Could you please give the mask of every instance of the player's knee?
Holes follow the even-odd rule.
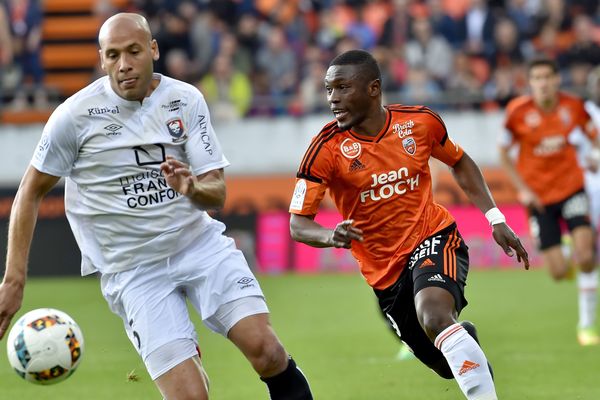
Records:
[[[288,356],[283,346],[276,337],[270,337],[268,338],[262,338],[254,345],[251,353],[249,359],[257,373],[261,376],[272,376],[284,370],[287,365]]]
[[[420,319],[422,327],[427,335],[432,341],[446,328],[454,323],[452,316],[446,313],[442,312],[438,312],[434,310],[422,312]]]

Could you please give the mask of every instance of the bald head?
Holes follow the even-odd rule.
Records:
[[[146,19],[141,15],[133,13],[119,13],[109,18],[104,22],[99,31],[98,40],[100,47],[103,48],[106,41],[111,37],[115,35],[119,36],[120,35],[130,36],[134,32],[145,36],[148,42],[152,41],[152,36],[149,25]]]
[[[159,59],[158,45],[152,37],[148,23],[144,17],[138,14],[126,13],[120,13],[109,18],[101,27],[98,38],[100,49],[101,68],[107,73],[113,90],[120,96],[128,100],[142,101],[144,97],[149,96],[158,84],[158,80],[153,80],[153,62]]]

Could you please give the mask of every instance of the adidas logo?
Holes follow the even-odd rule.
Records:
[[[480,364],[467,360],[465,360],[458,374],[460,376],[466,373],[471,370],[478,368],[480,365]]]
[[[440,282],[445,283],[445,281],[443,277],[439,274],[436,274],[427,279],[429,280],[427,281],[434,282]]]
[[[349,170],[349,172],[352,172],[364,169],[365,167],[365,165],[364,164],[360,162],[358,158],[355,158],[350,165]]]
[[[419,267],[420,268],[428,267],[431,266],[435,266],[435,263],[428,258],[426,258]]]

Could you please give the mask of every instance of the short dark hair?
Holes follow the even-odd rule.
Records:
[[[553,59],[543,55],[534,58],[529,61],[527,68],[527,72],[530,73],[533,68],[539,66],[545,66],[550,67],[555,74],[560,71],[557,61]]]
[[[359,49],[347,51],[337,56],[330,62],[329,66],[340,65],[355,65],[359,67],[364,75],[369,81],[377,79],[381,80],[381,73],[377,62],[373,56],[367,51]]]

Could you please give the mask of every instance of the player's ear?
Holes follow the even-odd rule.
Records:
[[[376,79],[372,81],[371,81],[369,85],[369,95],[372,96],[377,96],[381,94],[381,81],[380,79]]]
[[[105,67],[105,63],[103,54],[102,49],[99,49],[100,64],[101,68],[104,72],[107,72]]]
[[[155,61],[157,61],[159,59],[160,55],[157,42],[155,39],[152,39],[150,43],[150,47],[152,55],[152,59]]]

